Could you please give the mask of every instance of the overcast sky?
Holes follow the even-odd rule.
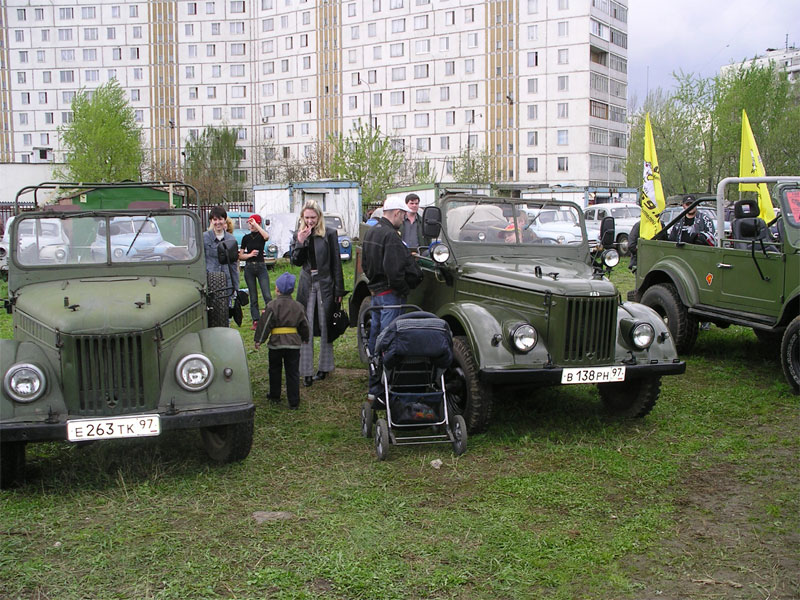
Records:
[[[704,77],[716,75],[722,65],[763,54],[767,48],[785,48],[788,33],[788,44],[800,47],[800,0],[629,0],[628,29],[628,100],[640,107],[648,91],[660,87],[668,91],[672,89],[674,83],[673,72],[697,73]]]

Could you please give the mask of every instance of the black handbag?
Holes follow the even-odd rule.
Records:
[[[348,314],[341,306],[341,304],[336,304],[329,320],[327,330],[329,343],[331,343],[339,337],[346,331],[350,324]]]
[[[222,239],[217,245],[218,261],[221,265],[228,264],[238,264],[238,246],[235,239]]]

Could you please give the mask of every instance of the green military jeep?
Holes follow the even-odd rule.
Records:
[[[683,244],[667,241],[669,231],[691,207],[677,214],[653,240],[639,239],[635,293],[631,296],[656,310],[668,325],[680,353],[689,351],[697,340],[699,322],[708,322],[724,328],[732,324],[752,328],[759,339],[780,348],[780,357],[785,377],[796,393],[800,390],[800,177],[767,177],[763,178],[726,178],[719,183],[712,207],[716,208],[716,234],[703,244]],[[772,192],[778,203],[779,214],[773,222],[765,223],[758,215],[757,203],[752,199],[735,202],[730,239],[719,233],[724,231],[724,203],[726,187],[741,182],[777,183]],[[709,199],[700,198],[693,205]]]
[[[198,428],[209,457],[222,462],[243,460],[249,453],[252,440],[254,412],[245,350],[239,332],[228,328],[228,292],[223,273],[206,273],[201,225],[197,213],[170,205],[194,189],[177,182],[170,184],[44,184],[23,189],[18,196],[32,193],[39,208],[34,212],[18,212],[11,226],[7,309],[12,315],[14,339],[0,339],[0,482],[4,488],[24,478],[26,443],[61,439],[76,443],[133,437],[156,436],[169,429]],[[42,195],[56,193],[59,187],[76,193],[76,203],[41,206]],[[95,195],[103,197],[103,208],[88,209],[80,203]]]
[[[522,386],[596,384],[601,398],[610,412],[627,417],[642,417],[651,411],[659,395],[661,376],[683,373],[686,365],[678,359],[668,328],[653,310],[635,302],[622,302],[616,287],[606,278],[607,270],[620,258],[614,249],[592,259],[581,209],[572,202],[498,198],[456,194],[442,196],[436,206],[426,208],[423,217],[424,235],[435,241],[417,257],[425,279],[411,294],[408,301],[447,320],[454,335],[454,364],[445,374],[448,396],[472,433],[485,430],[492,415],[495,391],[505,386]],[[350,310],[352,320],[369,321],[370,298],[357,256],[356,280]],[[602,229],[604,246],[611,247],[614,237],[613,218],[607,218]],[[558,210],[557,226],[538,222],[538,216]]]

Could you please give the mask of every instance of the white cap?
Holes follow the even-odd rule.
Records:
[[[383,211],[385,212],[391,210],[402,210],[406,212],[411,212],[411,209],[406,205],[405,201],[399,198],[395,197],[396,198],[387,198],[383,206]]]

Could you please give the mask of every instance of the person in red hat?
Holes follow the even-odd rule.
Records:
[[[254,214],[249,217],[247,224],[250,232],[243,237],[239,253],[239,259],[245,261],[244,278],[249,291],[250,310],[252,322],[252,330],[256,329],[260,313],[258,299],[258,287],[260,287],[265,307],[270,302],[271,298],[269,274],[265,262],[264,247],[269,238],[269,234],[262,226],[262,220],[260,215]]]

